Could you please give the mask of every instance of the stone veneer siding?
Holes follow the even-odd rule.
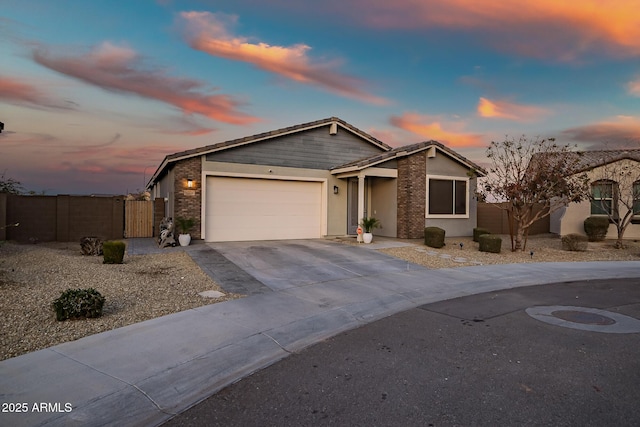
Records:
[[[177,162],[174,167],[174,213],[175,217],[194,218],[196,223],[190,233],[193,238],[201,239],[201,214],[202,192],[202,182],[200,181],[202,176],[202,158],[200,156],[182,160]],[[187,179],[193,179],[195,184],[191,189],[187,188]]]
[[[406,157],[398,159],[397,198],[397,238],[411,239],[424,238],[426,204],[426,153],[425,151]]]

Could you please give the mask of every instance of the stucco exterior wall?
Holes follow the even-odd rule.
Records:
[[[371,177],[370,180],[370,205],[367,212],[371,212],[371,216],[377,218],[380,222],[380,228],[374,230],[375,235],[390,237],[397,237],[397,210],[395,201],[397,200],[397,180],[392,178],[385,178]]]
[[[630,200],[633,182],[640,176],[640,163],[635,161],[625,159],[612,164],[596,168],[587,172],[588,180],[592,182],[603,179],[611,179],[618,183],[618,190],[623,198]],[[591,205],[588,200],[578,203],[573,203],[568,206],[564,214],[559,220],[559,234],[562,236],[573,233],[585,235],[583,223],[585,219],[591,215]],[[640,238],[640,224],[635,224],[631,223],[627,228],[624,235],[624,239],[636,239]],[[615,224],[610,224],[606,239],[617,239],[617,230]],[[627,209],[622,203],[618,203],[618,210],[621,217],[627,213]],[[620,177],[616,178],[613,173],[622,170],[630,171],[625,177]]]
[[[585,201],[580,203],[572,203],[567,207],[564,215],[561,220],[560,231],[560,236],[562,236],[573,233],[585,235],[584,226],[584,220],[591,215],[590,210],[590,201]],[[640,224],[635,224],[629,224],[624,234],[625,239],[640,239]],[[617,229],[614,224],[610,224],[606,238],[607,239],[617,239]]]
[[[164,203],[164,212],[166,217],[174,217],[174,173],[172,167],[163,177],[154,184],[151,194],[153,199],[163,199]]]

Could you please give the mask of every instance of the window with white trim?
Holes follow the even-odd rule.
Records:
[[[593,215],[614,215],[616,211],[614,192],[616,190],[614,181],[608,180],[600,180],[594,182],[591,186],[592,196],[590,213]]]
[[[444,176],[433,176],[427,176],[427,192],[426,217],[440,217],[444,218],[451,217],[469,217],[469,178],[455,178]]]

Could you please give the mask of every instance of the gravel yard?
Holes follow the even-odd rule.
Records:
[[[502,246],[501,253],[497,254],[478,251],[478,243],[473,241],[471,237],[457,237],[445,238],[445,247],[437,249],[426,246],[419,241],[415,241],[417,246],[383,249],[379,251],[432,269],[479,265],[542,262],[573,262],[596,261],[640,261],[640,242],[628,240],[626,249],[617,249],[613,247],[615,241],[589,242],[587,252],[575,252],[562,250],[561,239],[555,235],[532,236],[528,239],[526,250],[522,252],[512,252],[510,239],[508,235],[502,236]]]
[[[22,245],[0,241],[0,360],[142,321],[204,305],[241,297],[232,293],[216,299],[202,297],[197,293],[210,290],[223,291],[183,252],[169,252],[161,254],[125,256],[124,265],[104,265],[101,257],[81,256],[79,243],[43,243],[35,245]],[[627,241],[627,249],[617,250],[613,248],[613,241],[590,243],[587,252],[562,251],[560,238],[553,236],[537,236],[530,238],[525,252],[511,253],[509,236],[503,236],[502,254],[478,252],[478,245],[469,238],[447,238],[445,247],[439,249],[429,248],[416,239],[415,245],[381,250],[393,256],[431,268],[449,268],[487,264],[540,262],[618,260],[640,260],[640,242]],[[51,304],[65,289],[95,287],[106,299],[103,316],[99,318],[57,322]]]
[[[77,243],[43,243],[35,245],[21,245],[0,241],[0,361],[9,358],[64,342],[184,310],[239,297],[238,295],[228,295],[215,299],[198,296],[199,292],[211,290],[223,291],[192,260],[185,252],[173,252],[164,254],[125,256],[124,264],[107,265],[102,263],[103,257],[83,256]],[[101,318],[57,322],[51,304],[65,289],[95,287],[106,299]]]

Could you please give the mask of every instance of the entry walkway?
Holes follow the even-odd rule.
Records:
[[[25,403],[26,412],[0,413],[0,424],[16,426],[131,425],[157,425],[239,379],[322,340],[381,318],[428,303],[501,289],[577,280],[640,277],[640,261],[628,262],[554,263],[480,266],[454,269],[430,270],[421,268],[389,271],[376,270],[369,275],[356,275],[260,293],[241,299],[201,307],[124,327],[0,362],[0,393],[3,403]],[[367,249],[352,247],[353,252]]]

